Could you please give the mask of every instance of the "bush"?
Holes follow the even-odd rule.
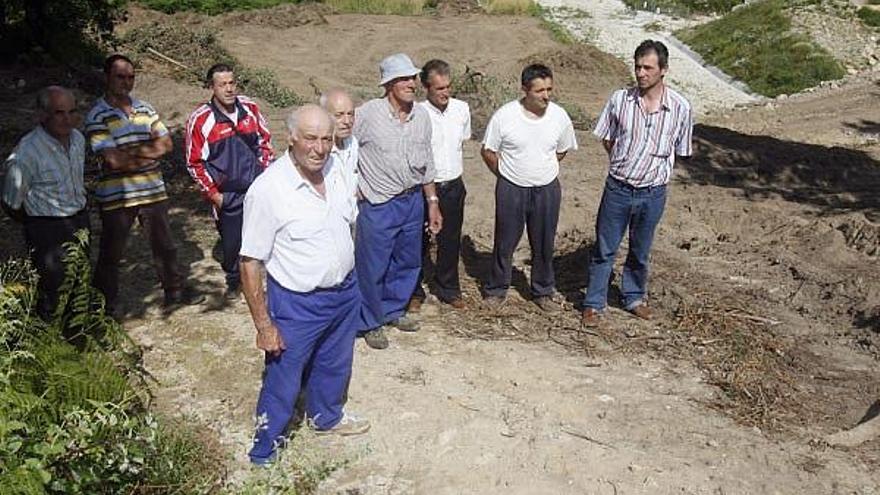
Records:
[[[69,493],[73,494],[148,493],[147,487],[162,487],[161,493],[204,493],[222,483],[222,475],[217,475],[218,456],[184,428],[169,429],[147,411],[149,394],[138,350],[118,323],[105,314],[103,296],[92,287],[88,251],[88,234],[82,231],[77,241],[68,246],[65,277],[57,309],[48,323],[35,316],[36,276],[28,263],[12,260],[0,265],[0,437],[0,494]]]
[[[790,18],[784,13],[782,0],[765,0],[746,6],[709,23],[675,33],[679,38],[704,57],[706,61],[749,85],[755,91],[769,97],[797,92],[816,85],[822,81],[838,79],[844,75],[843,68],[831,55],[806,36],[792,32]]]
[[[868,7],[862,6],[857,12],[858,17],[862,20],[863,23],[869,26],[876,27],[880,27],[880,11]]]

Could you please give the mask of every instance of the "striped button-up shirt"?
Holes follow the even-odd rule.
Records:
[[[23,206],[26,213],[31,216],[62,217],[72,216],[86,206],[86,194],[83,181],[85,142],[83,135],[77,130],[72,131],[69,138],[69,145],[66,149],[61,143],[46,132],[41,125],[22,138],[6,161],[6,175],[3,187],[2,201],[14,209],[19,209]]]
[[[594,129],[594,134],[602,140],[614,142],[610,154],[610,175],[637,188],[663,185],[669,182],[674,164],[675,156],[690,156],[692,152],[693,111],[690,103],[676,91],[666,87],[658,111],[650,113],[646,112],[637,87],[615,91],[608,101]]]
[[[416,104],[402,123],[386,97],[368,101],[356,110],[354,133],[359,143],[358,158],[358,188],[363,195],[371,204],[380,204],[415,186],[433,182],[436,174],[433,160],[431,143],[432,135],[431,121],[425,109]]]
[[[161,121],[157,112],[149,104],[131,97],[131,114],[127,115],[124,111],[111,105],[103,98],[99,99],[87,115],[85,129],[92,149],[96,154],[107,149],[136,145],[168,134],[168,130]],[[164,181],[157,161],[153,166],[147,167],[131,172],[112,171],[104,166],[94,194],[104,210],[109,210],[153,203],[167,199]]]

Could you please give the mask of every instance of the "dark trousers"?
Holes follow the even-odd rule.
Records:
[[[221,266],[225,273],[227,287],[231,289],[238,288],[240,284],[239,257],[241,246],[241,241],[243,218],[243,205],[245,193],[239,192],[223,192],[223,201],[222,208],[218,211],[216,224],[220,237],[222,252]]]
[[[177,252],[173,240],[168,215],[168,200],[145,205],[101,211],[102,227],[99,255],[94,278],[94,285],[105,294],[108,309],[115,308],[119,290],[119,263],[125,252],[127,239],[136,217],[146,230],[152,251],[154,265],[165,293],[181,290],[183,286],[183,277],[177,262]]]
[[[493,261],[490,277],[484,288],[485,295],[504,297],[511,283],[513,254],[526,227],[532,256],[531,291],[534,297],[547,296],[552,295],[555,289],[555,277],[552,264],[561,198],[561,188],[558,179],[544,186],[530,187],[520,187],[500,176],[496,184],[495,195],[496,200]]]
[[[465,198],[467,193],[464,183],[460,177],[449,181],[436,183],[437,192],[440,210],[443,218],[443,227],[436,237],[437,253],[433,279],[439,299],[448,302],[461,297],[460,281],[458,267],[459,262]],[[413,296],[423,300],[426,296],[421,283],[423,278],[424,268],[429,261],[429,237],[424,235],[423,250],[423,269],[419,275],[419,281]],[[427,219],[427,206],[425,206],[426,212]]]
[[[63,260],[65,252],[63,244],[74,240],[74,234],[79,230],[83,229],[90,230],[89,216],[85,209],[69,217],[26,217],[24,221],[24,233],[26,245],[30,251],[31,259],[39,275],[37,311],[42,317],[48,317],[54,310],[58,297],[58,291],[64,280],[64,265]]]
[[[629,249],[624,266],[621,286],[622,304],[629,310],[644,302],[647,291],[650,252],[656,228],[662,217],[665,206],[667,189],[665,185],[653,187],[636,188],[609,176],[606,181],[596,221],[596,240],[590,260],[588,285],[583,307],[602,311],[606,307],[608,286],[617,250],[625,232],[629,231]]]

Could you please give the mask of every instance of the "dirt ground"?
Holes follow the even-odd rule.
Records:
[[[696,157],[678,165],[653,255],[652,304],[662,312],[657,321],[641,322],[612,307],[606,327],[594,333],[579,328],[578,312],[595,215],[606,170],[605,154],[587,132],[577,133],[581,148],[562,164],[563,205],[557,239],[557,283],[567,311],[545,316],[528,299],[528,250],[525,239],[516,254],[514,283],[507,306],[494,312],[480,306],[478,288],[491,256],[494,205],[492,177],[480,162],[475,141],[465,148],[466,214],[462,274],[468,309],[458,312],[429,301],[421,315],[423,330],[415,334],[391,333],[391,348],[374,352],[358,341],[348,408],[372,420],[373,430],[360,438],[322,443],[328,453],[351,461],[322,485],[321,492],[343,494],[464,493],[880,494],[880,438],[853,449],[831,448],[821,438],[858,423],[880,396],[880,205],[876,195],[880,181],[880,85],[867,80],[771,104],[710,115],[696,128]],[[539,56],[555,61],[561,95],[595,117],[609,92],[629,80],[625,66],[594,50],[565,48],[552,42],[534,19],[475,15],[414,18],[326,14],[326,22],[282,29],[269,22],[225,27],[219,37],[238,58],[275,70],[283,83],[304,94],[339,84],[362,98],[376,95],[377,63],[387,53],[406,50],[418,63],[436,55],[513,84],[523,61]],[[146,349],[146,366],[158,380],[156,399],[159,409],[204,423],[229,450],[232,479],[247,477],[246,453],[262,365],[246,306],[219,304],[223,275],[212,254],[217,236],[207,210],[181,171],[170,180],[174,194],[173,222],[192,284],[212,294],[211,303],[163,317],[147,246],[139,231],[132,240],[123,279],[127,329]],[[206,92],[147,72],[140,73],[135,92],[158,108],[170,124],[179,127]],[[3,97],[21,97],[42,80],[34,75],[21,86],[12,72],[0,74]],[[5,217],[0,223],[0,245],[5,253],[21,253],[19,231]],[[284,111],[266,106],[276,145],[282,145]],[[5,148],[19,129],[7,124],[1,134]],[[10,121],[26,122],[27,111],[9,109]]]

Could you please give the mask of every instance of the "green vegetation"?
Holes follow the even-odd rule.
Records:
[[[378,14],[383,15],[417,15],[422,13],[425,9],[431,5],[425,0],[323,0],[323,3],[331,7],[339,12],[348,13]]]
[[[681,16],[688,16],[694,14],[709,14],[714,13],[719,14],[729,12],[738,5],[744,3],[744,0],[623,0],[628,7],[635,10],[642,10],[652,12],[659,12]]]
[[[0,265],[0,450],[0,494],[47,494],[144,493],[161,486],[161,493],[206,493],[222,483],[221,457],[184,425],[167,423],[150,414],[148,407],[149,393],[138,350],[119,324],[105,314],[103,297],[91,285],[91,272],[88,257],[88,235],[81,231],[77,241],[68,246],[65,279],[58,307],[49,322],[35,316],[36,276],[28,264],[13,259]]]
[[[193,30],[177,24],[169,23],[153,23],[141,26],[130,31],[120,41],[125,47],[136,55],[136,61],[156,56],[152,50],[172,59],[181,65],[176,65],[163,60],[172,76],[196,84],[202,84],[208,68],[215,63],[224,61],[236,68],[241,93],[262,98],[278,108],[301,104],[305,101],[292,90],[281,85],[274,74],[270,70],[249,67],[242,64],[221,46],[214,33],[206,29]]]
[[[857,12],[858,17],[862,20],[863,23],[869,26],[876,27],[880,27],[880,10],[876,10],[869,7],[863,6]],[[876,2],[880,2],[880,0],[873,0]]]
[[[823,81],[838,79],[844,75],[843,68],[829,53],[814,43],[809,37],[792,32],[790,18],[784,13],[782,0],[764,0],[739,9],[715,21],[675,33],[679,38],[704,57],[706,61],[749,85],[755,92],[772,97],[781,94],[790,94],[814,86]]]
[[[487,0],[481,3],[484,9],[488,14],[503,15],[527,15],[541,17],[541,8],[532,0]]]
[[[0,0],[0,61],[13,61],[21,57],[36,55],[29,49],[37,47],[56,59],[69,63],[93,63],[103,58],[98,44],[111,36],[114,22],[122,15],[126,0]]]
[[[547,30],[553,40],[561,44],[568,45],[574,44],[578,41],[575,37],[566,27],[545,15],[541,17],[541,23],[543,28]]]
[[[149,8],[167,13],[173,13],[183,11],[191,11],[214,15],[232,11],[265,8],[287,3],[299,3],[299,0],[140,0],[140,3]]]

